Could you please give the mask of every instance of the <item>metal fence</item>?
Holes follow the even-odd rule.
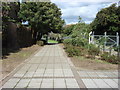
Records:
[[[116,50],[114,49],[119,47],[119,36],[117,31],[116,34],[117,35],[107,35],[107,32],[104,33],[104,35],[94,35],[94,32],[90,32],[89,35],[89,44],[92,44],[90,43],[95,44],[100,47],[101,50],[106,52],[110,52],[112,54],[118,54],[119,53],[119,49]]]

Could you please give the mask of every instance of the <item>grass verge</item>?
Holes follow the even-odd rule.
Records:
[[[75,57],[71,57],[71,60],[76,67],[77,68],[81,70],[81,69],[85,70],[83,69],[88,70],[117,70],[118,69],[118,65],[109,63],[108,62],[96,59],[92,59],[86,58],[82,56],[73,56]]]
[[[15,68],[29,57],[36,51],[41,47],[37,45],[33,45],[33,46],[25,48],[23,48],[19,51],[14,53],[9,53],[11,54],[5,57],[7,58],[0,60],[0,63],[3,63],[1,64],[0,65],[3,65],[1,66],[0,67],[2,67],[2,71],[1,69],[2,73],[1,72],[0,74],[2,74],[3,78],[4,77],[9,74],[13,69],[14,71],[14,67]]]
[[[48,40],[48,43],[58,43],[58,41],[52,40]]]

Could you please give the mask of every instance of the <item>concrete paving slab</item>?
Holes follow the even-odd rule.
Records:
[[[28,72],[23,76],[26,77],[32,77],[34,73],[35,72]]]
[[[53,83],[43,83],[42,81],[41,88],[53,88]]]
[[[82,77],[88,77],[90,76],[86,73],[88,72],[78,71],[79,76]]]
[[[13,77],[23,77],[24,75],[24,73],[20,74],[16,73]]]
[[[118,84],[118,81],[120,80],[116,79],[112,79]]]
[[[92,79],[82,79],[87,88],[99,88]]]
[[[30,81],[30,79],[21,79],[17,84],[15,87],[16,88],[27,88]]]
[[[100,77],[95,73],[97,72],[85,72],[87,73],[89,77]]]
[[[45,71],[45,69],[37,69],[35,73],[44,73]]]
[[[117,71],[115,72],[111,72],[116,75],[117,78],[118,76],[118,72]]]
[[[34,83],[32,84],[37,83],[41,83],[42,81],[43,80],[38,78],[35,78],[31,79],[30,83]]]
[[[43,63],[39,64],[38,70],[39,69],[45,69],[47,64],[41,64]]]
[[[54,79],[54,88],[66,88],[65,81],[64,79]]]
[[[53,77],[55,75],[52,73],[46,73],[45,72],[44,77]]]
[[[2,87],[3,88],[14,88],[17,83],[9,82],[5,83]]]
[[[45,73],[53,73],[54,72],[53,69],[47,69],[46,68]]]
[[[41,86],[42,79],[32,79],[29,84],[28,87],[29,88],[40,88],[40,84]]]
[[[109,77],[107,75],[102,72],[96,72],[99,77]]]
[[[12,83],[16,83],[21,79],[16,78],[12,78],[8,80],[8,82]]]
[[[34,73],[33,77],[43,77],[44,73],[42,73],[36,72],[38,73]]]
[[[101,88],[112,88],[107,84],[101,79],[93,79],[93,80],[98,87]]]
[[[116,75],[111,72],[104,72],[104,74],[105,74],[109,77],[116,77]]]
[[[55,64],[54,67],[56,69],[62,69],[62,68],[61,64]]]
[[[118,88],[118,84],[116,83],[111,79],[103,79],[110,87],[114,88]]]
[[[35,89],[39,90],[40,86],[38,83],[34,83],[34,85],[32,84],[33,85],[28,85],[27,88],[27,90],[29,90],[30,87],[31,89],[34,90],[34,89],[37,90]]]
[[[67,88],[79,88],[77,81],[74,79],[65,79]]]
[[[64,76],[63,72],[54,72],[54,77],[64,77]]]

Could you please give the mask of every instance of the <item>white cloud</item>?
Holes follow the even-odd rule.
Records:
[[[88,24],[92,22],[93,21],[85,21],[86,24]]]
[[[56,3],[57,2],[94,2],[98,3],[103,2],[119,2],[119,0],[73,0],[75,1],[71,0],[51,0],[51,1]]]
[[[85,20],[85,23],[89,23],[93,21],[93,20],[96,16],[97,12],[103,8],[110,6],[113,2],[114,4],[114,1],[112,0],[106,0],[104,3],[104,0],[89,0],[89,2],[86,1],[88,0],[76,0],[78,1],[74,0],[75,1],[69,0],[58,0],[60,1],[56,0],[52,0],[60,9],[61,7],[62,14],[62,18],[65,19],[66,23],[67,24],[74,23],[78,22],[78,16],[81,16],[84,22]],[[105,2],[108,1],[110,2]],[[116,1],[117,3],[117,0]]]
[[[66,24],[76,24],[78,22],[69,22]]]

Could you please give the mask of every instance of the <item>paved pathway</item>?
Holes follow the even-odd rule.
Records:
[[[106,78],[103,81],[103,78],[99,78],[97,79],[94,77],[103,76],[103,77],[106,75],[100,74],[102,72],[94,72],[80,71],[76,71],[73,64],[71,63],[69,59],[66,55],[63,49],[58,45],[46,45],[36,54],[30,59],[8,80],[3,86],[3,88],[86,88],[84,87],[91,88],[118,88],[118,82],[116,76],[117,78],[117,72],[113,72],[114,76],[112,79]],[[106,74],[108,74],[107,71]],[[111,75],[110,73],[109,75]],[[95,78],[92,78],[93,77]],[[101,83],[103,84],[100,84]]]
[[[116,71],[100,71],[96,70],[98,71],[78,71],[79,75],[87,88],[110,88],[107,90],[117,90],[118,86],[118,72]]]

